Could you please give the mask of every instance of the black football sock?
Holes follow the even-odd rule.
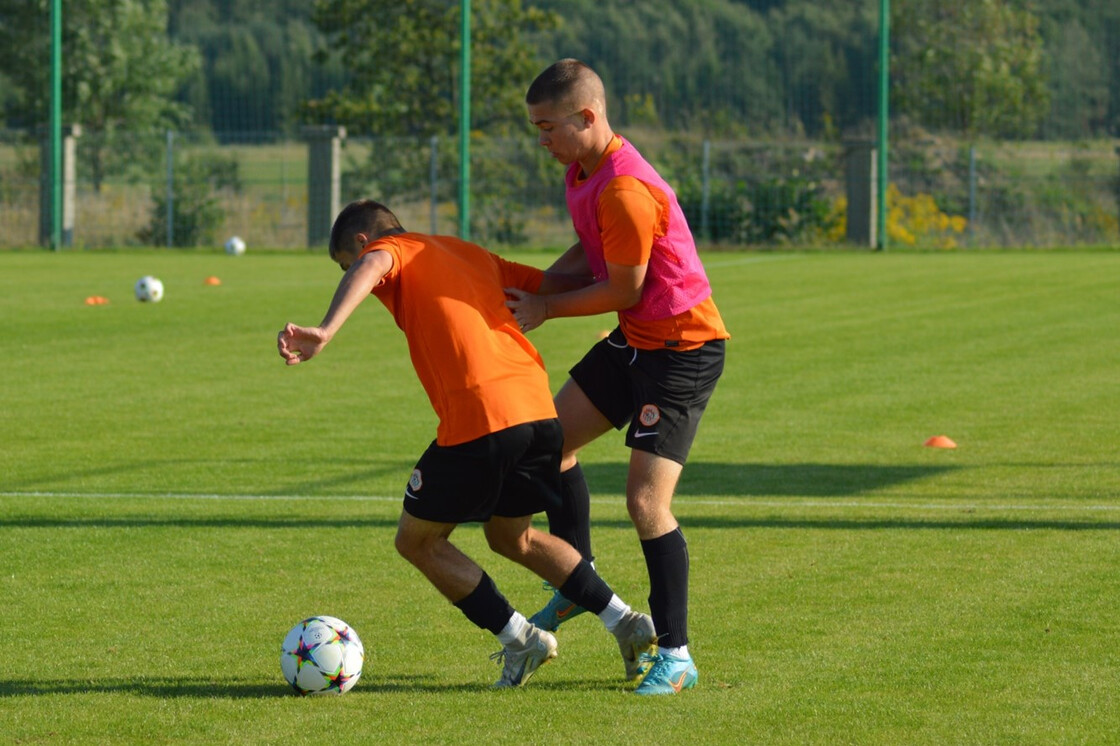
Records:
[[[661,648],[679,647],[688,644],[687,632],[689,559],[686,541],[679,527],[661,537],[640,541],[646,561],[650,584],[649,604],[656,631],[659,637],[658,643]]]
[[[582,560],[576,567],[559,589],[562,596],[597,615],[606,609],[614,594],[610,587],[598,575],[588,561]]]
[[[581,466],[577,463],[574,467],[561,473],[561,507],[547,510],[550,533],[563,539],[577,549],[585,560],[592,563],[594,558],[591,549],[590,524],[590,496]]]
[[[468,595],[454,604],[467,618],[477,626],[498,635],[513,616],[514,610],[497,588],[491,578],[484,572],[478,586]]]

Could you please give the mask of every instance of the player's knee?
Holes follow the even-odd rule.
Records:
[[[643,498],[642,496],[628,495],[626,501],[626,505],[628,513],[632,521],[637,523],[646,519],[650,515],[651,509],[651,505],[650,501]]]
[[[416,537],[404,531],[399,531],[396,535],[394,544],[397,551],[404,559],[415,565],[418,561],[423,549],[423,543]]]
[[[519,561],[528,555],[530,544],[527,531],[519,534],[512,534],[505,532],[487,532],[488,544],[492,550],[502,556],[515,561]]]

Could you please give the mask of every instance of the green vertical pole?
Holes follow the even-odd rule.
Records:
[[[62,142],[61,47],[61,36],[62,18],[61,0],[52,0],[50,20],[50,118],[49,127],[50,173],[44,176],[50,180],[50,243],[52,250],[59,250],[62,244]]]
[[[471,71],[470,49],[471,45],[471,8],[469,0],[461,0],[461,59],[460,82],[460,133],[459,224],[459,236],[465,240],[470,240],[470,166],[469,139],[470,135]]]
[[[880,0],[879,47],[879,75],[878,116],[877,127],[878,131],[877,176],[876,244],[879,250],[886,250],[887,243],[888,138],[889,106],[889,74],[890,4],[889,0]]]

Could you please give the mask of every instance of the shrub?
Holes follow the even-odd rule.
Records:
[[[171,220],[171,246],[188,247],[215,243],[215,229],[223,222],[225,214],[217,195],[220,190],[240,191],[239,167],[235,158],[212,154],[189,154],[175,157],[172,179]],[[161,246],[167,244],[168,198],[165,181],[153,184],[151,220],[138,234],[139,239],[146,244]]]

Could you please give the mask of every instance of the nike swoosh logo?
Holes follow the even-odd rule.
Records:
[[[635,431],[633,438],[639,438],[652,436],[658,434],[658,431],[644,431],[646,432],[639,431]]]
[[[405,492],[405,496],[408,498],[419,500],[419,496],[416,495],[412,493],[406,488]]]
[[[572,605],[563,610],[558,610],[557,615],[558,619],[564,619],[574,611],[576,607],[576,604],[572,604]]]
[[[688,669],[682,672],[678,680],[677,681],[669,680],[670,685],[676,693],[679,693],[682,689],[685,680],[688,674]]]

